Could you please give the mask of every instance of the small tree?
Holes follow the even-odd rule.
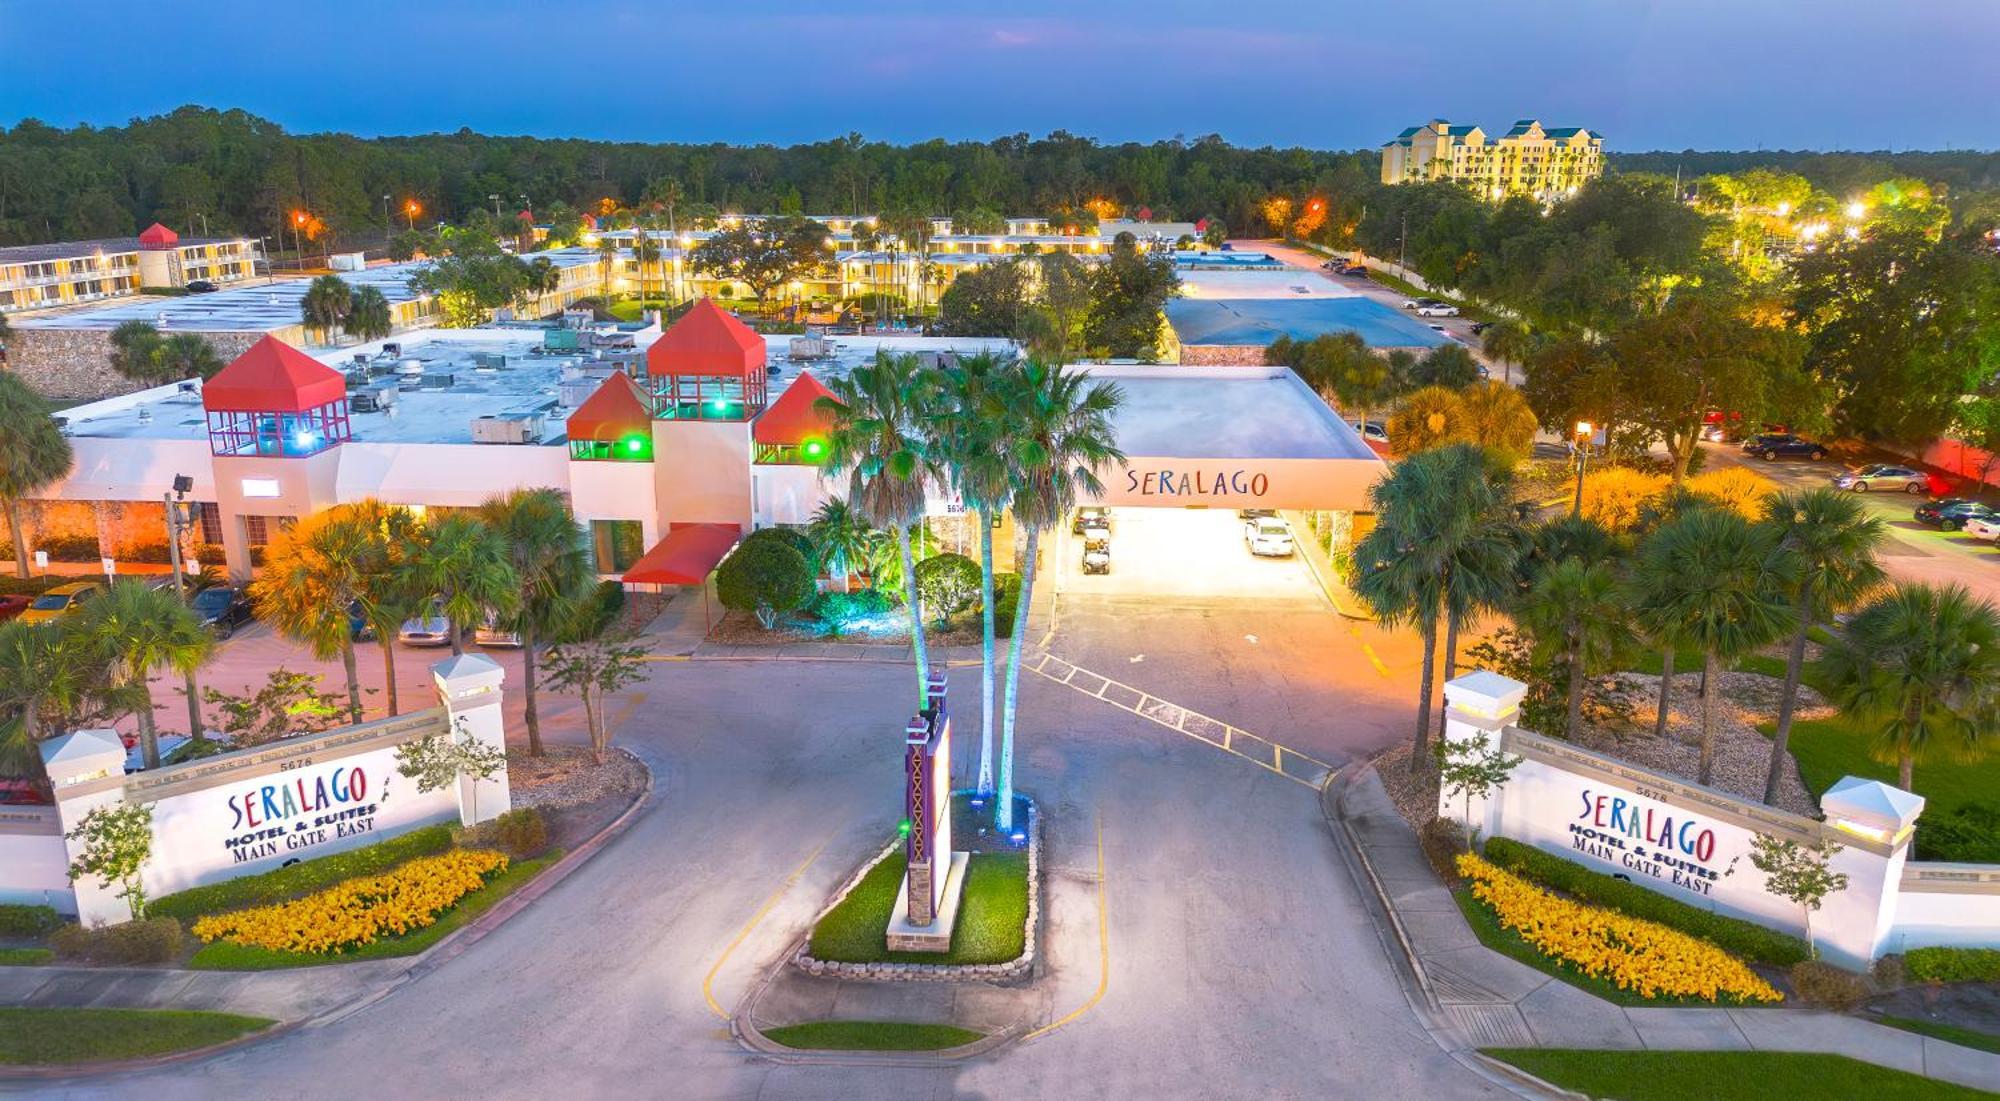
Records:
[[[717,597],[726,608],[753,612],[766,630],[773,628],[778,615],[808,605],[815,594],[813,571],[805,556],[784,540],[772,538],[746,541],[722,562],[716,573]]]
[[[608,747],[609,735],[604,713],[606,697],[644,679],[641,663],[646,654],[646,648],[632,643],[629,635],[619,634],[560,644],[549,652],[546,662],[549,685],[556,690],[577,694],[584,707],[594,761],[604,763]]]
[[[203,700],[221,714],[221,730],[230,735],[232,748],[250,748],[300,734],[318,733],[338,725],[346,715],[339,695],[320,689],[321,678],[318,674],[296,673],[281,667],[269,671],[264,686],[246,695],[233,695],[210,688],[203,691]]]
[[[1800,906],[1804,917],[1809,950],[1816,957],[1811,915],[1821,908],[1826,897],[1846,889],[1849,881],[1847,874],[1830,871],[1830,861],[1843,847],[1825,838],[1803,845],[1795,841],[1759,833],[1753,838],[1750,858],[1753,866],[1766,875],[1765,891]]]
[[[127,901],[133,919],[143,919],[147,902],[140,871],[152,852],[152,808],[148,803],[100,807],[90,810],[66,838],[83,841],[83,849],[68,870],[68,878],[73,883],[86,876],[97,876],[108,885],[114,883],[122,886],[117,895]]]
[[[1467,415],[1463,400],[1456,390],[1434,385],[1412,391],[1388,420],[1387,429],[1396,455],[1405,456],[1435,449],[1467,439]]]
[[[981,594],[982,576],[979,565],[964,555],[948,552],[934,555],[916,565],[916,580],[924,606],[935,613],[940,629],[947,625],[950,616],[971,607]]]
[[[456,782],[463,776],[478,781],[488,780],[506,767],[505,751],[486,744],[466,731],[464,721],[461,717],[450,734],[433,733],[399,746],[395,752],[398,774],[417,781],[418,791],[425,793],[436,791]],[[473,789],[472,821],[478,822],[476,785]]]
[[[1441,738],[1434,744],[1433,751],[1439,770],[1440,790],[1449,797],[1458,797],[1462,800],[1467,847],[1473,847],[1476,831],[1471,819],[1470,803],[1475,798],[1485,799],[1506,782],[1514,768],[1522,762],[1523,758],[1508,755],[1489,743],[1487,739],[1475,736],[1464,739]]]

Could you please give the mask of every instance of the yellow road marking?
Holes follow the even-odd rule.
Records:
[[[816,847],[806,858],[783,882],[753,915],[714,963],[703,980],[702,991],[709,1008],[717,1017],[727,1021],[731,1016],[721,1005],[712,993],[712,985],[718,973],[733,953],[747,938],[768,913],[815,861],[831,840],[831,835]]]
[[[1386,678],[1391,676],[1391,672],[1369,643],[1363,643],[1361,648],[1380,675]]]
[[[1086,1002],[1065,1016],[1025,1035],[1022,1042],[1030,1041],[1075,1021],[1097,1005],[1107,992],[1109,980],[1108,917],[1101,811],[1096,822],[1098,930],[1100,941],[1100,980],[1094,993]]]

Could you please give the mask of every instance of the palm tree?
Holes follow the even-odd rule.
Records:
[[[76,620],[67,618],[51,625],[21,623],[18,619],[0,623],[0,718],[0,773],[45,779],[38,744],[46,737],[59,733],[50,726],[60,724],[60,717],[76,712],[97,670],[88,661],[78,660],[81,640],[75,632]],[[52,725],[50,713],[58,717]]]
[[[151,354],[155,381],[166,382],[192,378],[204,380],[211,378],[225,366],[225,362],[205,337],[194,333],[177,333],[162,338]]]
[[[345,281],[336,275],[329,274],[317,277],[311,283],[301,301],[301,320],[306,327],[317,330],[324,340],[330,339],[333,332],[347,315],[352,306],[352,290]]]
[[[1618,575],[1609,563],[1566,556],[1544,570],[1518,608],[1517,617],[1534,638],[1560,647],[1567,675],[1564,736],[1573,740],[1580,734],[1584,682],[1589,668],[1605,664],[1630,636],[1628,622],[1630,611],[1623,598]]]
[[[20,517],[20,501],[68,475],[74,461],[72,447],[52,416],[50,406],[13,372],[0,371],[0,504],[4,507],[18,578],[30,577],[28,548]]]
[[[1695,509],[1666,522],[1641,542],[1636,556],[1631,593],[1637,621],[1657,635],[1697,647],[1704,658],[1700,700],[1700,749],[1698,781],[1707,785],[1712,778],[1714,749],[1714,700],[1721,663],[1739,657],[1778,638],[1788,625],[1790,608],[1785,598],[1793,574],[1772,532],[1723,509]]]
[[[1481,336],[1481,347],[1484,355],[1503,364],[1504,381],[1511,385],[1511,367],[1517,363],[1524,363],[1541,342],[1525,322],[1513,320],[1502,320],[1491,323]]]
[[[924,511],[926,483],[938,473],[936,460],[929,454],[919,425],[930,415],[941,380],[934,373],[923,370],[917,356],[880,352],[873,364],[856,368],[845,378],[834,378],[828,385],[833,397],[819,399],[820,407],[832,417],[825,469],[830,477],[846,471],[851,478],[846,500],[868,523],[895,531],[915,661],[918,708],[925,704],[928,675],[928,657],[909,538],[909,526],[921,520]]]
[[[375,638],[383,664],[388,715],[400,714],[395,658],[397,633],[404,622],[429,606],[430,597],[413,578],[412,551],[421,523],[408,508],[368,498],[342,506],[366,536],[365,550],[355,565],[358,587],[354,608]]]
[[[521,602],[520,580],[511,562],[509,550],[501,536],[478,517],[464,513],[452,512],[433,517],[419,532],[409,560],[410,576],[416,589],[440,607],[448,625],[453,655],[463,654],[462,631],[491,614],[504,618],[514,616]]]
[[[552,488],[522,488],[489,499],[480,507],[480,515],[504,542],[520,589],[520,601],[514,613],[501,622],[520,635],[523,660],[524,713],[530,756],[543,756],[536,698],[536,644],[573,615],[571,608],[592,580],[592,567],[584,545],[584,533],[571,514],[564,494]]]
[[[352,506],[337,506],[303,518],[266,547],[263,565],[248,591],[261,617],[282,635],[307,646],[320,659],[340,658],[347,686],[351,721],[362,722],[363,708],[349,609],[364,594],[364,566],[371,553],[372,530]]]
[[[363,286],[353,292],[350,308],[341,325],[343,331],[361,341],[377,340],[388,336],[394,327],[390,304],[380,290],[371,286]]]
[[[1881,519],[1868,515],[1857,495],[1823,487],[1777,494],[1766,502],[1765,524],[1772,528],[1784,553],[1797,567],[1791,594],[1795,619],[1763,801],[1774,805],[1793,720],[1811,626],[1857,604],[1882,583],[1886,576],[1875,554],[1888,533]]]
[[[806,532],[818,552],[820,560],[839,577],[843,593],[851,592],[850,577],[858,569],[865,569],[881,536],[844,499],[829,496],[818,508],[808,522]]]
[[[146,768],[159,767],[159,751],[151,695],[146,683],[151,670],[164,666],[186,675],[200,666],[211,654],[215,640],[187,605],[171,591],[151,588],[137,581],[123,580],[86,605],[76,629],[89,646],[111,663],[114,686],[130,693],[129,706],[137,718]]]
[[[1007,468],[1014,472],[1011,508],[1026,552],[1020,568],[1021,586],[1011,635],[1004,693],[997,782],[998,828],[1005,834],[1013,829],[1013,763],[1020,661],[1035,578],[1041,533],[1064,521],[1083,493],[1095,497],[1103,491],[1096,470],[1125,461],[1110,420],[1125,398],[1116,383],[1093,382],[1086,373],[1028,360],[1005,386]]]
[[[1879,753],[1897,763],[1899,787],[1913,791],[1914,762],[1936,748],[1971,752],[1983,736],[2000,725],[2000,614],[1991,603],[1975,599],[1963,586],[1938,587],[1920,583],[1902,583],[1856,612],[1827,658],[1838,701],[1844,709],[1878,724]]]
[[[600,294],[608,308],[610,297],[610,282],[613,265],[618,259],[621,251],[617,240],[603,233],[602,228],[595,248],[600,264],[601,287]]]
[[[951,412],[936,421],[949,477],[979,527],[982,619],[981,744],[976,790],[982,798],[995,791],[994,748],[995,689],[997,650],[993,520],[1005,508],[1017,483],[1005,442],[1013,429],[1006,405],[1007,388],[1018,383],[1017,371],[988,353],[964,358],[946,372]]]
[[[1444,658],[1444,680],[1455,679],[1458,635],[1485,613],[1499,611],[1511,603],[1520,544],[1519,533],[1507,495],[1494,479],[1488,453],[1474,446],[1462,445],[1453,449],[1453,460],[1462,468],[1453,475],[1464,487],[1463,503],[1467,524],[1458,539],[1438,548],[1446,627]],[[1441,738],[1446,717],[1440,708],[1438,730]]]

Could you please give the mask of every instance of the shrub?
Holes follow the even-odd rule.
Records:
[[[102,556],[96,536],[71,534],[47,536],[32,542],[33,549],[46,552],[52,561],[96,563]]]
[[[767,630],[774,626],[778,615],[809,605],[816,594],[814,574],[807,558],[785,541],[774,538],[743,541],[717,568],[716,589],[719,600],[727,608],[752,612]]]
[[[1454,389],[1433,385],[1420,388],[1407,395],[1388,419],[1387,428],[1396,455],[1405,456],[1444,446],[1467,438],[1467,416],[1462,399]]]
[[[116,556],[122,562],[151,564],[172,564],[171,549],[163,540],[148,543],[128,544]]]
[[[934,555],[918,563],[915,568],[918,590],[926,608],[934,614],[940,627],[952,616],[975,605],[979,599],[982,576],[979,565],[967,556],[946,552]]]
[[[385,874],[352,879],[293,901],[205,917],[194,923],[193,932],[206,943],[223,937],[243,945],[278,951],[330,954],[429,926],[443,912],[507,867],[509,858],[497,851],[459,848],[443,854],[418,858]]]
[[[2000,949],[1979,948],[1927,947],[1908,951],[1904,957],[1904,968],[1909,978],[1919,981],[1944,983],[2000,981]]]
[[[41,937],[63,925],[62,917],[51,907],[44,905],[10,904],[0,904],[0,936],[31,938]]]
[[[1535,882],[1581,900],[1606,906],[1635,917],[1658,923],[1708,941],[1747,960],[1777,966],[1789,966],[1808,959],[1811,953],[1803,940],[1753,923],[1700,909],[1634,883],[1615,878],[1509,838],[1495,837],[1486,842],[1483,853],[1490,862]]]
[[[833,591],[820,594],[812,605],[811,614],[824,623],[835,634],[839,634],[855,620],[881,614],[890,608],[890,602],[875,590],[864,589],[846,593]]]
[[[534,807],[522,807],[501,814],[492,821],[495,837],[501,845],[517,856],[525,857],[540,853],[548,844],[547,822],[541,811]]]
[[[995,637],[1002,639],[1011,638],[1020,596],[1020,577],[1016,574],[995,574]]]
[[[149,913],[190,921],[205,915],[255,905],[279,902],[354,877],[381,872],[414,858],[444,851],[452,844],[450,826],[439,824],[410,831],[374,845],[322,857],[266,872],[193,888],[149,902]]]
[[[780,525],[754,530],[742,542],[746,544],[769,540],[780,542],[799,552],[805,559],[812,573],[816,578],[820,565],[818,548],[804,531],[796,527]]]
[[[1457,857],[1468,850],[1464,831],[1454,820],[1440,817],[1429,821],[1419,833],[1419,840],[1425,855],[1435,871],[1449,883],[1456,884],[1459,880]]]
[[[1869,997],[1872,992],[1865,977],[1817,960],[1806,960],[1792,966],[1789,973],[1792,984],[1799,998],[1809,1004],[1821,1006],[1839,1012],[1847,1012],[1857,1007]]]
[[[184,941],[181,923],[172,917],[154,917],[90,929],[79,925],[67,925],[50,936],[50,944],[58,957],[104,964],[152,964],[169,962],[180,954]]]
[[[2000,805],[1985,803],[1970,803],[1957,806],[1933,818],[1927,816],[1916,836],[1917,858],[1922,860],[1976,863],[2000,863]]]
[[[1685,481],[1687,491],[1720,507],[1733,511],[1752,521],[1763,518],[1765,500],[1773,494],[1773,485],[1762,477],[1742,467],[1726,467],[1692,476]]]
[[[1583,973],[1645,998],[1690,998],[1737,1003],[1780,1002],[1784,996],[1753,972],[1745,963],[1707,942],[1659,924],[1561,898],[1503,870],[1469,852],[1458,857],[1458,870],[1470,883],[1473,896],[1491,908],[1500,924],[1516,933],[1543,954]]]
[[[1889,954],[1881,957],[1875,961],[1872,970],[1872,977],[1878,990],[1891,991],[1901,989],[1906,983],[1906,971],[1903,957],[1896,954]]]
[[[1622,467],[1586,471],[1582,497],[1582,516],[1615,533],[1628,532],[1637,526],[1646,512],[1646,507],[1668,489],[1671,481],[1665,476]]]

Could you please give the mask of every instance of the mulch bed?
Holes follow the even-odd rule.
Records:
[[[522,750],[509,750],[508,772],[514,807],[534,806],[541,810],[548,823],[551,844],[566,851],[589,839],[624,812],[646,788],[648,775],[644,766],[629,754],[613,749],[602,766],[595,764],[588,748],[576,746],[550,746],[543,758],[530,757]]]

